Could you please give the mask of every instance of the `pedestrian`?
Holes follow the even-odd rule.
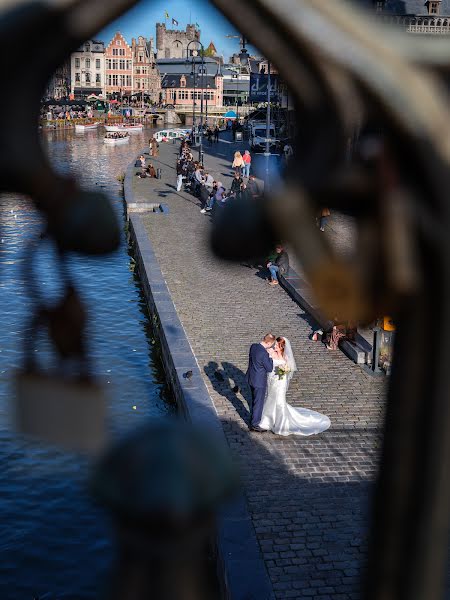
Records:
[[[278,244],[275,249],[276,253],[276,257],[274,261],[270,261],[267,263],[267,267],[269,270],[271,278],[269,282],[270,285],[274,286],[279,284],[278,278],[278,274],[284,274],[288,272],[289,266],[289,257],[287,253],[281,244]]]
[[[141,154],[139,158],[139,160],[141,164],[142,169],[145,169],[146,165],[145,163],[145,159],[144,155]]]
[[[249,150],[245,150],[243,157],[244,166],[243,169],[243,176],[249,178],[250,173],[251,161],[251,156]]]
[[[176,173],[177,177],[176,186],[177,192],[180,192],[182,187],[182,183],[184,171],[183,165],[181,161],[182,160],[178,160],[176,166]]]
[[[219,141],[219,135],[220,131],[218,125],[216,125],[214,131],[214,142],[218,143]]]
[[[329,208],[325,207],[321,209],[319,220],[319,227],[321,232],[324,232],[325,228],[325,226],[331,214]]]
[[[243,180],[239,173],[235,173],[234,176],[231,186],[231,192],[232,194],[236,194],[241,190],[241,186],[243,182]]]
[[[208,127],[207,132],[207,139],[210,146],[212,145],[213,141],[213,133],[210,127]]]
[[[241,174],[244,163],[241,153],[237,150],[234,155],[234,159],[231,167],[235,169],[235,173]]]
[[[158,155],[158,151],[159,145],[155,137],[153,136],[150,143],[150,154],[155,157],[159,156]]]

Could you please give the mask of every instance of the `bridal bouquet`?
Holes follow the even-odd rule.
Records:
[[[282,365],[284,366],[280,366],[276,367],[275,372],[276,375],[278,376],[279,380],[283,379],[290,371],[289,367],[286,365]]]

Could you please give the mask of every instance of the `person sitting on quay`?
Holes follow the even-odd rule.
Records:
[[[221,181],[217,181],[215,193],[210,196],[207,206],[200,211],[204,214],[208,211],[212,211],[216,203],[221,203],[223,199],[223,195],[225,194],[225,189]]]
[[[180,159],[178,161],[177,159],[176,169],[176,173],[177,177],[176,186],[177,192],[181,192],[183,178],[187,177],[186,176],[187,171],[185,163]]]
[[[212,192],[214,185],[214,179],[212,176],[212,175],[205,171],[204,174],[204,183],[210,194]]]
[[[261,186],[254,175],[252,174],[251,174],[248,179],[247,186],[248,194],[251,199],[257,199],[261,197],[262,197],[263,193]]]
[[[289,258],[288,254],[284,249],[284,247],[279,243],[275,248],[276,254],[276,258],[272,261],[268,261],[267,266],[269,270],[270,274],[270,279],[269,284],[273,286],[279,285],[278,274],[284,275],[289,269]]]
[[[139,158],[139,160],[141,164],[142,169],[145,169],[146,165],[145,159],[144,155],[141,154]]]
[[[157,174],[155,169],[152,163],[149,163],[149,164],[146,170],[147,177],[156,178],[157,178]]]

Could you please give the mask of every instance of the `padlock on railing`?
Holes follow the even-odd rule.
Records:
[[[105,447],[107,437],[106,430],[106,399],[103,386],[91,380],[71,380],[59,375],[54,375],[41,372],[29,372],[23,371],[16,376],[15,413],[15,426],[19,432],[40,441],[70,450],[96,454]]]
[[[83,304],[74,286],[70,283],[66,272],[63,268],[62,274],[66,280],[66,288],[63,297],[53,306],[45,305],[39,294],[35,294],[36,303],[30,326],[30,334],[26,336],[24,352],[25,366],[16,376],[15,425],[19,432],[46,443],[58,445],[70,450],[92,453],[96,453],[104,447],[106,440],[106,396],[102,385],[94,380],[90,374],[89,361],[87,356],[85,334],[87,318]],[[37,342],[38,332],[45,329],[51,341],[57,357],[57,367],[50,370],[44,371],[41,365],[37,364],[34,348]],[[32,290],[31,263],[27,278]]]

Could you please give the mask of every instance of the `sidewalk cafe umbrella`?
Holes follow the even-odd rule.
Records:
[[[231,110],[226,113],[225,112],[224,118],[226,119],[233,120],[237,118],[237,115],[235,111],[234,111]]]

